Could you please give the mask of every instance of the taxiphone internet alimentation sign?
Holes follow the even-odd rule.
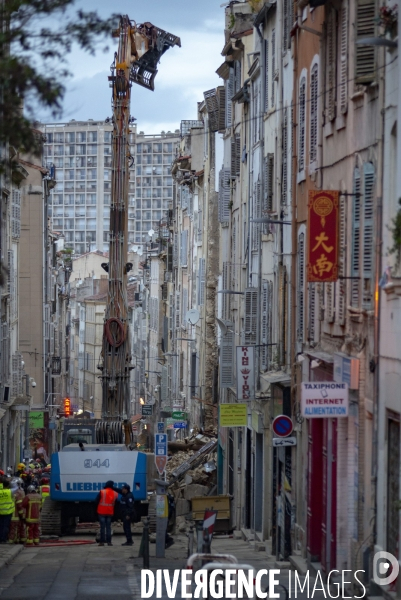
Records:
[[[349,407],[349,397],[348,386],[346,383],[326,382],[303,382],[301,390],[301,410],[302,414],[305,418],[348,417]]]

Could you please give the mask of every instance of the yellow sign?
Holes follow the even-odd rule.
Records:
[[[247,418],[247,404],[221,404],[219,408],[220,414],[220,427],[236,427],[247,426],[248,419]]]

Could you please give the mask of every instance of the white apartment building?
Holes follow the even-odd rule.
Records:
[[[42,124],[41,128],[46,136],[44,151],[44,165],[55,166],[57,185],[51,194],[49,211],[54,229],[64,234],[66,247],[74,250],[77,256],[93,250],[108,251],[109,216],[111,196],[112,150],[112,123],[91,120],[85,121],[72,120],[67,123]],[[128,223],[130,244],[140,244],[148,241],[148,233],[162,219],[172,202],[173,190],[171,166],[179,139],[179,132],[169,132],[151,136],[137,131],[133,124],[130,135],[130,145],[127,153],[130,164],[129,202]]]

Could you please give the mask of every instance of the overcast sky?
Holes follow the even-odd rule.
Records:
[[[196,119],[197,101],[203,100],[203,92],[219,85],[221,81],[215,72],[222,61],[221,52],[224,45],[224,8],[220,7],[222,0],[203,0],[199,3],[192,0],[145,0],[141,2],[129,0],[119,0],[115,2],[108,0],[76,0],[75,6],[87,10],[97,10],[103,18],[114,12],[125,14],[138,23],[147,21],[180,37],[182,46],[169,49],[161,59],[153,93],[133,84],[131,100],[131,114],[137,118],[138,130],[149,134],[178,129],[181,119]],[[111,114],[111,93],[107,78],[114,51],[117,47],[116,40],[110,40],[108,54],[100,51],[94,57],[82,51],[74,50],[69,59],[69,67],[73,77],[66,82],[67,91],[64,102],[63,121],[95,119],[104,119]],[[51,117],[43,112],[37,116],[44,122],[54,121]]]

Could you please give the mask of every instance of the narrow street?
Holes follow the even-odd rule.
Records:
[[[113,537],[113,547],[100,547],[96,544],[43,548],[24,549],[7,565],[0,570],[0,595],[1,599],[24,600],[81,600],[92,598],[99,600],[109,600],[116,597],[120,600],[130,600],[141,597],[141,570],[143,566],[142,558],[138,558],[140,537],[136,535],[133,548],[120,547],[125,537],[118,531]],[[226,537],[214,539],[212,550],[217,553],[234,554],[240,563],[250,564],[257,570],[277,567],[273,558],[264,552],[256,552],[248,542]],[[181,534],[175,537],[176,543],[166,551],[166,559],[155,559],[155,543],[150,546],[150,566],[151,570],[167,568],[172,576],[173,569],[185,569],[187,537]],[[280,584],[288,586],[288,568],[283,568],[279,577]],[[82,534],[62,539],[79,541],[93,539],[92,535]],[[318,600],[325,597],[320,591],[313,596]],[[301,599],[307,598],[307,594],[298,592],[297,597]],[[181,598],[181,587],[179,583],[176,598]],[[168,598],[164,584],[163,585],[163,599]],[[266,586],[267,580],[264,576],[262,580],[262,587]],[[280,589],[280,600],[282,595],[284,590]],[[293,587],[291,597],[295,597]],[[301,583],[305,579],[300,575]]]

